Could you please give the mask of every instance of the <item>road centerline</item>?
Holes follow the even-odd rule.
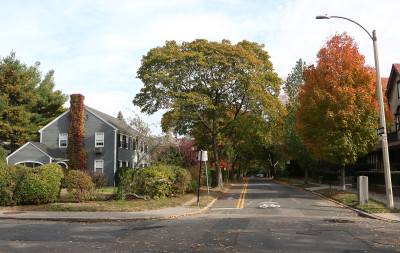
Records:
[[[242,189],[241,194],[240,194],[238,202],[236,208],[238,209],[240,208],[241,210],[244,206],[245,194],[246,194],[248,182],[246,182]]]

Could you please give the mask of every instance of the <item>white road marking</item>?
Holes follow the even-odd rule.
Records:
[[[266,202],[261,202],[260,204],[260,208],[279,208],[280,206],[278,202],[275,202],[270,201]]]

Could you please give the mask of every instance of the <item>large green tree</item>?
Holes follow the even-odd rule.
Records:
[[[185,42],[178,44],[174,41],[167,41],[164,46],[152,49],[143,57],[141,66],[138,72],[138,76],[145,85],[136,96],[132,103],[141,107],[142,111],[150,114],[162,109],[166,110],[163,116],[162,123],[163,131],[172,131],[178,134],[189,134],[197,127],[202,127],[206,135],[210,136],[209,143],[211,143],[213,156],[217,169],[217,185],[222,188],[222,177],[220,165],[220,160],[226,149],[226,144],[231,138],[236,128],[238,119],[244,115],[250,113],[266,117],[271,122],[279,115],[280,103],[278,97],[282,81],[274,71],[267,52],[263,50],[264,45],[245,41],[233,45],[225,39],[220,43],[200,39],[192,42]]]
[[[285,150],[288,154],[288,158],[291,159],[296,160],[301,169],[304,171],[304,184],[308,184],[308,172],[310,167],[314,164],[314,160],[310,158],[310,151],[306,149],[304,145],[301,137],[295,128],[296,122],[295,114],[300,104],[298,99],[298,95],[300,91],[301,87],[304,83],[303,72],[305,67],[305,63],[300,58],[296,63],[292,70],[285,81],[284,86],[284,90],[287,96],[288,100],[286,104],[287,113],[284,118],[285,123],[284,127],[285,145]]]
[[[301,136],[306,147],[311,150],[314,157],[326,160],[333,163],[342,165],[343,190],[344,188],[344,165],[356,162],[357,158],[373,150],[377,142],[376,129],[379,124],[378,109],[375,81],[375,73],[373,68],[365,65],[364,56],[359,53],[357,45],[351,37],[344,33],[333,35],[319,52],[316,66],[310,65],[304,70],[304,77],[305,83],[301,88],[299,96],[300,106],[296,112],[297,129]]]
[[[0,59],[0,141],[11,142],[11,149],[14,149],[29,140],[35,140],[38,138],[37,133],[38,130],[65,110],[62,106],[67,101],[67,96],[63,95],[60,91],[53,91],[54,85],[53,71],[48,72],[43,80],[39,69],[40,63],[36,62],[34,66],[28,66],[15,57],[15,53],[13,52],[8,56]]]

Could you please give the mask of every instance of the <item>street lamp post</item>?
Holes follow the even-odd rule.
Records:
[[[377,88],[379,108],[380,122],[380,127],[383,128],[383,134],[381,135],[383,155],[383,159],[384,171],[386,190],[386,194],[388,202],[388,209],[394,209],[393,196],[391,179],[388,147],[385,115],[382,90],[378,53],[376,31],[374,30],[371,35],[365,28],[356,22],[350,19],[344,17],[338,16],[330,16],[324,15],[326,16],[317,16],[316,19],[323,19],[338,18],[347,20],[356,24],[364,30],[369,36],[373,42],[375,65],[376,74]]]

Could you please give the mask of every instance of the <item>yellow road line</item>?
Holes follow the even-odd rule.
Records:
[[[238,202],[236,209],[237,208],[243,208],[244,204],[245,196],[247,189],[248,182],[246,182],[246,183],[242,189]]]

